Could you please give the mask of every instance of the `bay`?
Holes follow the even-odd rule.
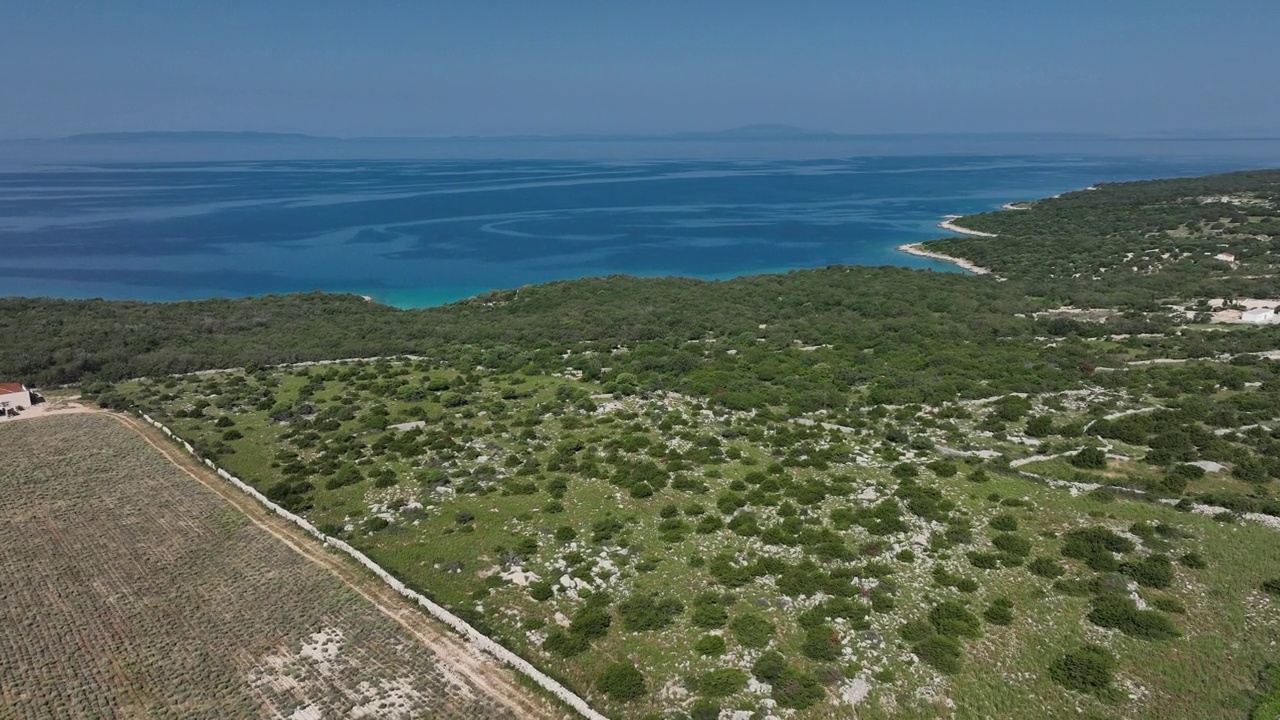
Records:
[[[896,246],[947,235],[935,226],[946,214],[966,214],[1106,182],[1209,173],[1264,166],[1280,162],[1280,143],[1163,145],[1142,144],[991,153],[960,152],[857,154],[830,145],[781,157],[733,157],[733,153],[657,158],[596,151],[592,157],[476,157],[224,160],[25,163],[0,169],[0,295],[164,301],[310,291],[351,292],[404,308],[436,305],[499,288],[600,275],[683,276],[711,279],[839,264],[892,265],[951,272],[954,266],[901,253]]]

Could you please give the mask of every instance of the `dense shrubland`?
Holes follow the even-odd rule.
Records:
[[[823,718],[866,683],[876,702],[892,698],[926,717],[931,705],[903,694],[913,687],[953,687],[974,714],[1013,707],[1047,716],[1080,703],[1102,712],[1125,700],[1120,681],[1156,688],[1151,712],[1201,714],[1268,655],[1240,625],[1251,603],[1274,596],[1280,564],[1273,535],[1235,520],[1246,511],[1280,515],[1280,363],[1256,354],[1280,349],[1280,328],[1197,328],[1165,306],[1262,288],[1198,258],[1112,279],[1065,271],[1109,264],[1116,249],[1175,239],[1196,251],[1271,226],[1265,203],[1234,214],[1208,195],[1244,193],[1270,203],[1274,173],[1109,187],[972,220],[973,227],[1001,233],[999,240],[968,238],[940,244],[996,268],[1007,280],[882,268],[832,268],[719,282],[611,277],[496,292],[441,308],[403,312],[350,297],[317,295],[169,305],[0,299],[0,329],[33,328],[21,345],[0,348],[0,371],[39,383],[78,382],[103,405],[161,416],[201,452],[352,545],[623,718],[677,712],[700,718],[774,704]],[[1167,681],[1205,665],[1222,681],[1191,699]],[[1017,666],[1018,700],[982,684],[997,658]],[[1038,312],[1065,302],[1113,308],[1102,322]],[[1237,636],[1247,649],[1229,664],[1202,642]],[[407,357],[300,367],[269,365],[363,355]],[[1255,539],[1256,569],[1227,552],[1243,534]],[[1267,271],[1269,254],[1240,251],[1252,273]],[[239,367],[233,372],[167,377],[209,367]]]

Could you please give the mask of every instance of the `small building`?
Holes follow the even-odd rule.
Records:
[[[0,383],[0,413],[6,414],[11,410],[15,411],[19,408],[28,409],[32,404],[32,398],[30,390],[20,383]]]
[[[1252,308],[1244,311],[1241,315],[1241,322],[1253,324],[1271,324],[1280,323],[1280,314],[1277,314],[1274,308]]]
[[[1236,262],[1236,257],[1231,253],[1223,252],[1215,255],[1213,259],[1233,264]]]

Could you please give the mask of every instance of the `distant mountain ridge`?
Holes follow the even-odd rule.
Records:
[[[436,142],[459,141],[621,141],[644,140],[788,140],[851,139],[859,136],[810,130],[783,124],[770,123],[748,125],[724,130],[645,134],[639,133],[601,134],[586,133],[552,134],[413,136],[362,136],[344,137],[307,134],[252,131],[154,131],[86,133],[54,138],[27,138],[3,141],[10,142],[93,144],[157,143],[174,142],[186,143],[269,142],[305,143],[310,142]]]
[[[119,132],[87,133],[34,141],[42,142],[93,143],[137,143],[160,142],[285,142],[331,141],[340,139],[299,133],[285,133],[250,131],[146,131],[142,132]]]
[[[97,132],[45,138],[0,138],[0,144],[40,144],[107,145],[180,143],[207,144],[319,143],[490,142],[607,142],[650,141],[739,142],[842,141],[875,139],[932,138],[1096,140],[1280,140],[1280,131],[1245,133],[1215,132],[1187,130],[1120,133],[1033,132],[888,132],[846,133],[808,129],[781,123],[757,123],[719,130],[696,130],[659,133],[583,133],[478,135],[335,136],[292,132],[204,130]]]

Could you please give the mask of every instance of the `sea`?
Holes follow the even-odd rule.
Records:
[[[189,148],[184,153],[116,145],[107,155],[66,151],[0,159],[0,295],[166,301],[317,291],[352,293],[403,308],[439,305],[494,290],[594,275],[675,276],[714,279],[834,265],[891,265],[943,272],[960,272],[950,264],[903,254],[897,246],[948,235],[936,226],[944,217],[998,209],[1003,203],[1035,199],[1102,183],[1280,166],[1280,141],[1075,141],[1020,139],[1004,143],[883,138],[859,143],[547,143],[340,148]]]

